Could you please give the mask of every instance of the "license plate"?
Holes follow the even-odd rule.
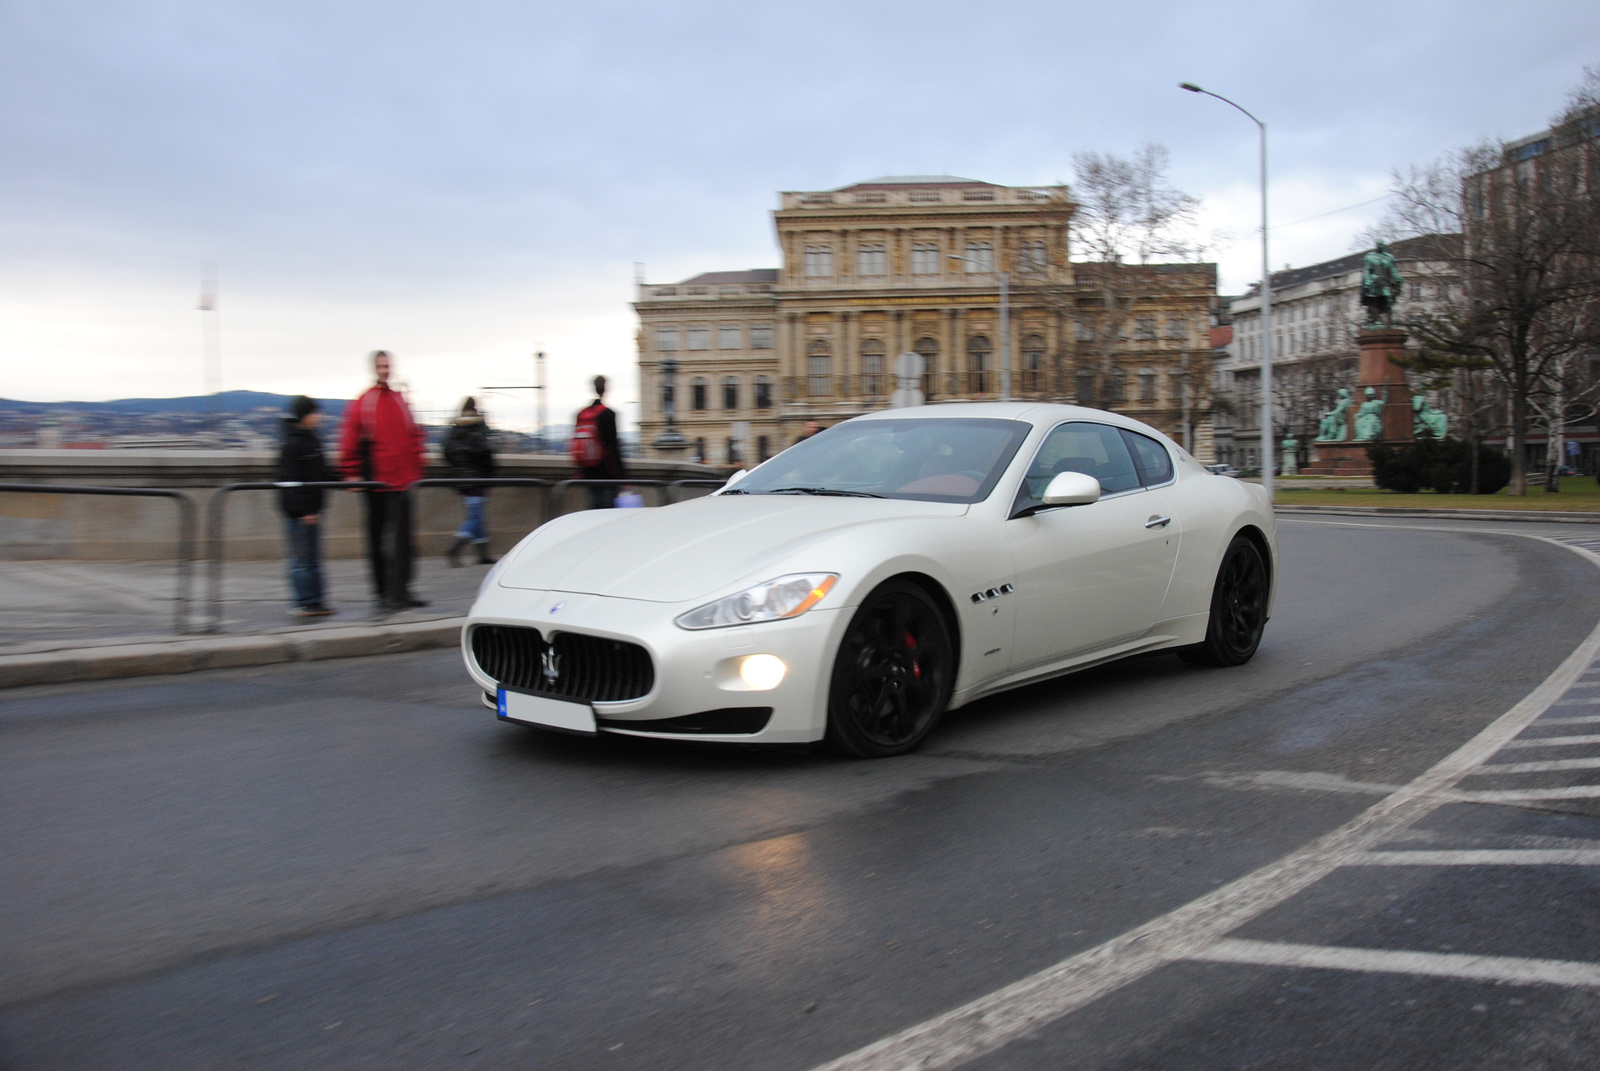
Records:
[[[500,718],[572,732],[591,734],[598,732],[593,707],[585,703],[568,702],[512,691],[500,686],[497,690],[497,707]]]

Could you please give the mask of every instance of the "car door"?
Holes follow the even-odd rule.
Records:
[[[1159,619],[1177,556],[1179,532],[1163,491],[1147,487],[1128,440],[1114,426],[1075,420],[1052,429],[1028,468],[1006,527],[1014,562],[1016,611],[1012,667],[1020,670],[1142,635]],[[1055,474],[1069,470],[1085,472],[1100,480],[1103,498],[1089,505],[1028,510],[1039,503],[1046,485]]]

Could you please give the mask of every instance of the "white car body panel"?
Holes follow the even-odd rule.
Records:
[[[958,655],[951,708],[999,690],[1143,651],[1195,643],[1204,638],[1217,566],[1233,535],[1249,527],[1263,538],[1274,594],[1277,572],[1275,525],[1262,488],[1209,472],[1159,432],[1126,417],[1079,407],[1025,403],[961,403],[869,414],[858,421],[957,416],[1022,420],[1034,425],[989,496],[976,504],[799,495],[718,495],[654,509],[592,510],[555,519],[529,535],[502,559],[471,610],[461,638],[468,672],[487,693],[498,686],[474,660],[470,636],[479,625],[498,624],[577,633],[641,645],[649,654],[655,675],[649,693],[621,703],[592,703],[601,731],[682,739],[685,733],[638,725],[733,707],[772,707],[771,719],[759,733],[692,733],[692,739],[784,743],[818,740],[826,730],[828,687],[835,653],[856,607],[884,581],[911,573],[940,595],[952,611]],[[1162,486],[1109,495],[1090,505],[1051,508],[1027,517],[1009,517],[1018,486],[1049,430],[1066,421],[1091,421],[1135,431],[1162,442],[1173,459],[1175,478]],[[731,628],[685,630],[673,621],[691,609],[781,575],[834,573],[839,580],[816,607],[798,617]],[[771,691],[754,692],[739,679],[738,660],[756,653],[777,655],[789,670]],[[1052,569],[1050,547],[1071,548],[1075,556]],[[1146,522],[1163,517],[1170,522],[1147,529]]]

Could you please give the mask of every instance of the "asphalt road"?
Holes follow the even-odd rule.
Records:
[[[452,653],[412,655],[0,693],[0,1067],[265,1067],[812,1068],[979,998],[1212,894],[1335,831],[1450,755],[1543,682],[1600,622],[1600,569],[1570,550],[1516,535],[1457,532],[1449,525],[1284,520],[1280,603],[1257,659],[1238,670],[1196,670],[1167,655],[1138,659],[995,698],[955,712],[919,755],[857,763],[803,752],[570,738],[502,725],[482,706]],[[1600,987],[1577,981],[1512,986],[1450,973],[1470,955],[1574,964],[1600,963],[1600,866],[1568,865],[1345,865],[1261,910],[1231,934],[1233,962],[1181,958],[1136,975],[976,1056],[971,1067],[1589,1067],[1600,1038]],[[1581,793],[1536,801],[1449,800],[1390,834],[1384,849],[1600,850],[1600,802]],[[1427,970],[1246,962],[1256,949],[1306,946],[1437,953]],[[1596,785],[1600,769],[1472,775],[1467,788]],[[1491,762],[1600,757],[1600,743],[1508,749]],[[1576,685],[1546,718],[1600,713],[1600,672]],[[1523,740],[1578,732],[1541,719]],[[1549,526],[1553,536],[1589,540],[1588,526]]]

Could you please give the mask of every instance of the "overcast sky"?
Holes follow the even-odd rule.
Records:
[[[1600,52],[1600,5],[1591,0],[1278,4],[913,2],[407,3],[0,0],[0,396],[43,400],[189,394],[204,390],[198,288],[202,260],[219,263],[223,387],[349,396],[364,384],[368,351],[389,348],[421,408],[446,408],[483,385],[531,382],[533,349],[550,353],[552,420],[569,420],[592,373],[614,376],[613,401],[634,412],[633,263],[653,281],[777,264],[770,214],[780,190],[823,190],[882,174],[947,173],[1013,185],[1069,180],[1074,149],[1129,153],[1148,140],[1169,147],[1174,183],[1201,198],[1228,293],[1258,278],[1255,126],[1221,103],[1176,89],[1186,79],[1243,103],[1270,125],[1274,267],[1345,254],[1382,203],[1297,222],[1384,195],[1389,171],[1484,137],[1518,137],[1541,129]],[[533,407],[529,395],[487,399],[500,422],[528,426]]]

